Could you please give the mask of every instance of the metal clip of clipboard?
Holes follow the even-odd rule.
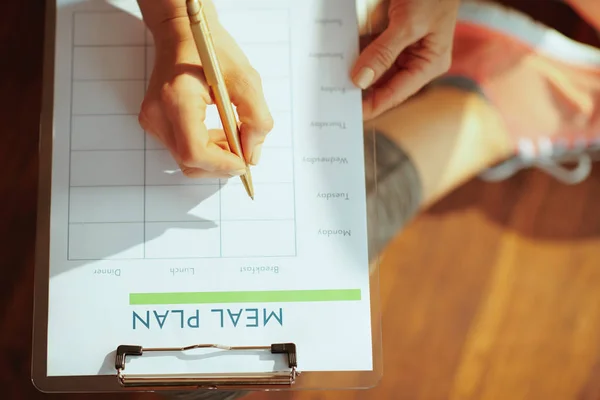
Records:
[[[120,345],[117,349],[115,359],[116,376],[120,385],[124,387],[134,388],[147,387],[192,387],[200,389],[227,389],[253,386],[254,387],[291,387],[295,382],[297,377],[300,373],[297,369],[297,360],[296,345],[292,343],[276,343],[269,346],[227,346],[216,344],[200,344],[176,348],[144,348],[138,345]],[[146,352],[163,352],[186,351],[201,348],[211,348],[234,351],[239,350],[270,350],[271,354],[283,354],[287,356],[288,371],[242,374],[238,373],[222,374],[162,375],[128,375],[124,374],[127,356],[141,356]]]

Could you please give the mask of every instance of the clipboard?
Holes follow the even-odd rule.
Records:
[[[50,229],[51,216],[50,209],[52,182],[52,153],[54,137],[54,97],[56,0],[47,0],[46,4],[43,89],[42,108],[40,119],[39,152],[38,213],[37,222],[32,354],[32,382],[38,390],[48,393],[84,392],[89,393],[139,391],[210,390],[306,390],[367,389],[376,386],[383,374],[382,361],[381,312],[379,294],[379,258],[377,254],[370,254],[370,300],[372,369],[364,371],[334,372],[306,371],[302,369],[302,348],[293,342],[257,343],[253,345],[239,345],[235,343],[181,343],[173,347],[153,347],[144,343],[118,342],[114,343],[113,373],[106,375],[60,376],[49,376],[47,372],[48,354],[48,320],[50,268],[49,263]],[[222,373],[218,371],[201,374],[170,374],[168,370],[163,374],[129,374],[127,366],[132,359],[141,359],[153,353],[182,353],[203,348],[212,348],[227,351],[247,351],[262,350],[282,359],[286,366],[280,370],[251,373]],[[371,145],[373,152],[365,154],[365,163],[370,163],[374,167],[369,169],[373,175],[366,180],[373,183],[370,192],[373,197],[377,197],[376,161],[375,146]],[[378,217],[373,210],[369,210],[367,223],[369,235],[373,237],[378,225]],[[86,348],[72,347],[72,358],[86,357]],[[365,142],[375,142],[375,132],[365,132]],[[343,350],[350,359],[354,349],[347,348]],[[378,247],[372,240],[369,246],[369,252]],[[325,343],[323,347],[333,346],[337,343]]]

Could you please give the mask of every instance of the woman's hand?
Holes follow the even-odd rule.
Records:
[[[379,7],[387,7],[387,23],[382,30],[364,50],[353,68],[352,75],[355,84],[363,89],[372,88],[365,96],[363,108],[365,119],[371,119],[396,106],[414,94],[436,77],[448,71],[451,61],[453,37],[460,0],[372,0],[380,3]],[[374,21],[374,26],[381,25],[381,21]]]
[[[156,51],[155,63],[146,95],[139,116],[140,124],[146,132],[154,136],[167,147],[185,175],[194,178],[217,177],[230,177],[245,173],[245,161],[230,152],[223,130],[208,130],[204,123],[207,106],[213,103],[208,86],[204,78],[198,52],[190,28],[185,6],[174,9],[175,15],[166,14],[157,20],[151,12],[156,12],[156,8],[149,10],[162,0],[150,0],[158,2],[153,4],[148,3],[145,19],[154,39]],[[260,77],[234,40],[218,22],[216,11],[210,2],[206,2],[206,13],[232,102],[236,108],[240,121],[241,142],[246,162],[254,165],[258,163],[262,143],[273,126],[273,121],[265,100]]]

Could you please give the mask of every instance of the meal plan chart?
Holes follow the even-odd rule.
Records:
[[[147,347],[174,347],[203,343],[230,345],[267,345],[278,342],[296,342],[300,371],[329,371],[372,370],[371,328],[361,95],[347,76],[359,52],[356,0],[217,0],[220,19],[260,74],[275,126],[265,142],[259,165],[252,168],[256,200],[249,200],[239,179],[197,180],[183,175],[167,150],[139,127],[137,117],[155,63],[153,39],[144,26],[135,0],[107,2],[58,0],[56,41],[55,92],[48,343],[48,376],[114,374],[114,352],[120,344],[135,344]],[[276,355],[232,354],[201,350],[190,353],[128,359],[126,373],[260,372],[287,367]],[[206,122],[209,128],[221,127],[215,107],[210,105]],[[72,349],[86,349],[80,354],[73,354]]]

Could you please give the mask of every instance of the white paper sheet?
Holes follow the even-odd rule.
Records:
[[[147,347],[218,343],[228,345],[268,345],[275,342],[295,342],[298,346],[299,370],[372,370],[372,361],[361,104],[361,95],[347,77],[358,51],[357,16],[354,0],[218,0],[219,16],[261,75],[276,126],[265,143],[260,164],[253,169],[256,200],[249,200],[239,180],[192,180],[181,175],[167,151],[143,132],[136,120],[153,64],[153,40],[145,29],[135,0],[87,1],[58,0],[59,10],[57,20],[50,272],[48,376],[114,374],[114,351],[119,344],[136,344]],[[285,367],[277,357],[263,354],[233,355],[206,352],[131,359],[126,368],[129,373],[227,372],[268,371]],[[210,128],[220,125],[214,108],[206,120]],[[246,303],[241,292],[256,292]]]

